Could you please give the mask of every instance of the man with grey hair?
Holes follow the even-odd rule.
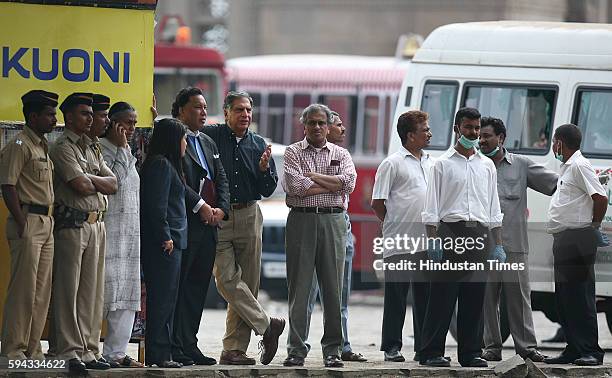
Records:
[[[345,255],[347,228],[344,217],[346,197],[355,189],[356,171],[349,152],[343,148],[328,142],[327,138],[332,113],[326,105],[310,104],[302,113],[300,121],[304,126],[305,138],[287,147],[285,154],[284,180],[283,185],[287,194],[286,203],[291,209],[287,219],[285,239],[289,306],[289,323],[288,356],[284,362],[284,366],[302,366],[309,349],[305,343],[308,324],[307,313],[310,285],[304,283],[310,283],[316,272],[324,311],[324,334],[321,341],[325,367],[342,367],[341,354],[343,341],[340,304]]]
[[[227,221],[223,221],[218,233],[218,239],[213,273],[220,293],[228,303],[225,334],[223,340],[223,351],[220,358],[220,364],[241,365],[255,365],[255,360],[246,355],[252,330],[263,338],[259,345],[262,350],[260,362],[265,365],[269,364],[275,355],[278,347],[278,339],[285,327],[285,320],[269,317],[257,300],[260,278],[262,243],[263,217],[257,201],[272,194],[276,187],[278,179],[270,145],[259,135],[249,130],[252,117],[253,100],[248,93],[231,91],[227,94],[224,104],[225,124],[205,126],[201,131],[208,135],[217,145],[221,161],[229,182],[230,196],[230,207]]]

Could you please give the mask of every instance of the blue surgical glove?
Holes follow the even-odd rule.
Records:
[[[492,250],[490,255],[490,259],[495,260],[502,263],[506,261],[506,254],[502,245],[496,245],[494,249]]]
[[[442,260],[443,252],[441,246],[437,246],[436,245],[432,246],[429,246],[427,252],[428,258],[434,262],[439,262]]]
[[[597,246],[600,247],[606,247],[610,245],[610,242],[607,235],[603,233],[602,233],[600,229],[595,229],[595,231],[597,239]]]

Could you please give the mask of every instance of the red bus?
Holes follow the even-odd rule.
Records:
[[[287,145],[303,138],[303,127],[299,122],[299,114],[308,104],[316,102],[325,104],[340,114],[348,130],[344,146],[351,152],[357,171],[357,186],[350,198],[349,211],[356,243],[353,267],[355,283],[364,282],[374,282],[373,269],[372,239],[380,233],[380,224],[370,208],[370,201],[376,168],[387,155],[390,132],[394,130],[392,123],[399,92],[406,72],[407,61],[389,57],[376,57],[337,55],[270,55],[229,59],[227,63],[231,88],[249,91],[254,101],[253,125],[259,133],[274,142]]]
[[[224,119],[222,108],[223,99],[227,89],[227,73],[225,67],[225,59],[222,53],[212,48],[191,44],[191,32],[179,15],[165,15],[160,21],[156,30],[156,40],[154,54],[154,91],[157,101],[157,109],[160,117],[170,116],[172,103],[179,90],[188,86],[200,87],[204,92],[208,107],[208,123],[220,122]]]

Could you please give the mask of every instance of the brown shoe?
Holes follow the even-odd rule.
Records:
[[[227,351],[223,350],[220,359],[219,364],[226,365],[255,365],[256,362],[255,359],[248,357],[243,351],[237,350],[231,350]]]
[[[278,347],[278,340],[284,329],[286,323],[284,319],[270,318],[270,324],[268,328],[265,332],[262,339],[259,344],[261,351],[260,361],[264,366],[270,363],[274,357],[277,351]]]

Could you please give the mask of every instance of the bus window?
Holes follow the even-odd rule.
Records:
[[[357,123],[357,95],[320,95],[317,100],[318,102],[326,105],[331,109],[339,113],[346,127],[346,135],[343,147],[346,147],[351,152],[355,152],[356,140],[356,128],[360,127]]]
[[[257,133],[261,132],[260,128],[261,122],[260,124],[261,119],[262,109],[261,105],[262,97],[261,93],[255,92],[248,92],[251,97],[253,101],[252,120],[253,128]]]
[[[423,91],[423,97],[421,103],[421,110],[429,114],[429,123],[432,135],[429,148],[432,149],[446,149],[449,145],[451,133],[453,127],[458,88],[457,82],[445,82],[427,81]]]
[[[204,92],[204,96],[207,103],[208,111],[209,115],[218,115],[218,109],[221,109],[222,105],[222,99],[219,98],[221,85],[219,76],[216,73],[212,72],[200,73],[185,73],[183,76],[183,87],[191,86],[200,88]]]
[[[160,116],[169,116],[171,113],[171,107],[177,93],[182,89],[189,86],[197,87],[203,90],[208,107],[209,116],[219,116],[221,108],[220,93],[220,79],[218,75],[212,71],[204,73],[185,73],[172,69],[167,70],[161,70],[155,73],[154,78],[154,91],[157,102],[157,111]]]
[[[362,146],[362,152],[366,154],[375,154],[377,149],[378,130],[379,118],[379,100],[378,96],[366,96],[365,100],[364,115],[364,122]]]
[[[582,143],[581,150],[586,157],[603,158],[609,158],[612,154],[612,88],[579,88],[577,92],[576,103],[572,117],[573,122],[581,129],[582,135]]]
[[[285,106],[286,98],[285,94],[277,93],[270,93],[268,99],[268,119],[266,131],[266,136],[276,143],[283,144],[284,142],[285,118]]]
[[[390,140],[390,133],[396,131],[396,127],[393,123],[393,119],[394,115],[393,112],[397,105],[398,100],[396,96],[388,96],[385,103],[384,122],[384,133],[383,154],[386,155],[388,154],[389,142],[386,142]]]
[[[291,124],[292,124],[292,131],[291,135],[290,144],[304,139],[304,127],[299,119],[303,110],[311,103],[311,96],[306,94],[295,94],[293,97],[293,108]]]
[[[508,150],[528,154],[546,154],[548,150],[548,144],[552,127],[556,94],[556,88],[537,88],[514,85],[466,84],[464,106],[476,108],[484,116],[489,116],[499,118],[504,122],[508,134],[504,145]]]
[[[166,72],[162,73],[155,73],[154,78],[154,91],[156,98],[158,115],[170,116],[171,112],[171,107],[177,93],[182,88],[179,77],[172,72]]]

